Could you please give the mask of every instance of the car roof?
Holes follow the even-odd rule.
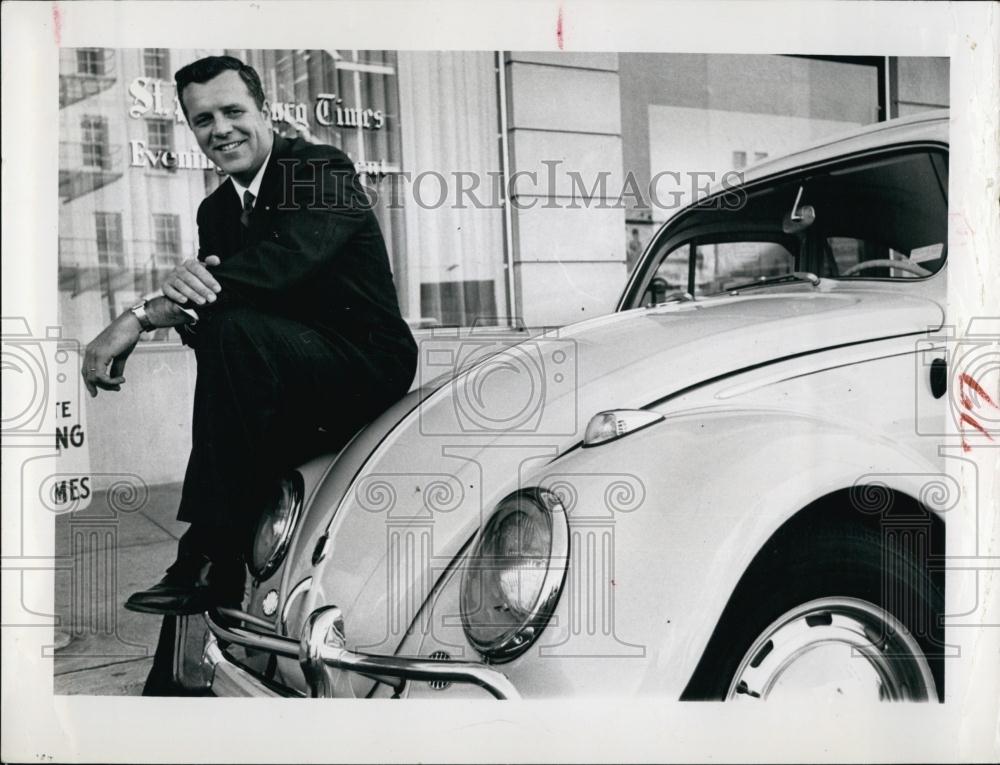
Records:
[[[826,137],[818,142],[772,160],[767,160],[746,169],[743,173],[744,183],[750,182],[800,167],[804,165],[811,165],[839,157],[893,145],[925,141],[948,144],[949,110],[935,110],[908,117],[875,123],[862,129],[856,129]]]

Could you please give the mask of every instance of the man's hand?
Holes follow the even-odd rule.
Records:
[[[83,359],[82,374],[86,386],[91,396],[95,397],[99,389],[118,391],[126,379],[122,376],[126,360],[135,347],[141,334],[141,329],[138,319],[130,312],[126,312],[113,321],[87,346]]]
[[[190,301],[199,305],[215,302],[217,293],[221,292],[221,286],[216,279],[212,276],[207,267],[218,266],[221,261],[216,255],[209,255],[203,263],[196,259],[188,259],[177,266],[166,278],[161,287],[164,295],[179,304],[184,305]]]

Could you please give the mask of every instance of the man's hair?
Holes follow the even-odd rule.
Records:
[[[262,108],[265,100],[264,92],[259,75],[254,68],[231,56],[210,56],[198,60],[183,67],[176,72],[174,76],[177,96],[181,103],[182,110],[187,118],[187,109],[182,97],[184,89],[192,83],[202,84],[211,80],[226,71],[236,71],[247,87],[258,108]]]

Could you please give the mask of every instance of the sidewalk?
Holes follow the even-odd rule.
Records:
[[[96,492],[88,509],[63,515],[56,519],[55,554],[72,560],[72,566],[55,573],[55,607],[58,618],[54,664],[54,694],[139,695],[151,665],[160,626],[160,617],[124,611],[123,603],[131,593],[154,584],[175,557],[177,540],[187,526],[175,520],[180,484],[150,487],[144,503],[141,496],[130,500],[109,492]]]

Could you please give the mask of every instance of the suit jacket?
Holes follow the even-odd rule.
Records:
[[[222,310],[227,305],[246,305],[299,321],[332,340],[345,339],[362,348],[369,346],[396,355],[398,361],[416,360],[416,347],[409,328],[401,317],[384,240],[370,203],[350,159],[339,148],[276,137],[247,228],[240,223],[242,206],[229,179],[202,201],[197,214],[200,260],[214,253],[223,261],[211,271],[223,288],[216,303],[208,308],[199,307],[199,313]]]

